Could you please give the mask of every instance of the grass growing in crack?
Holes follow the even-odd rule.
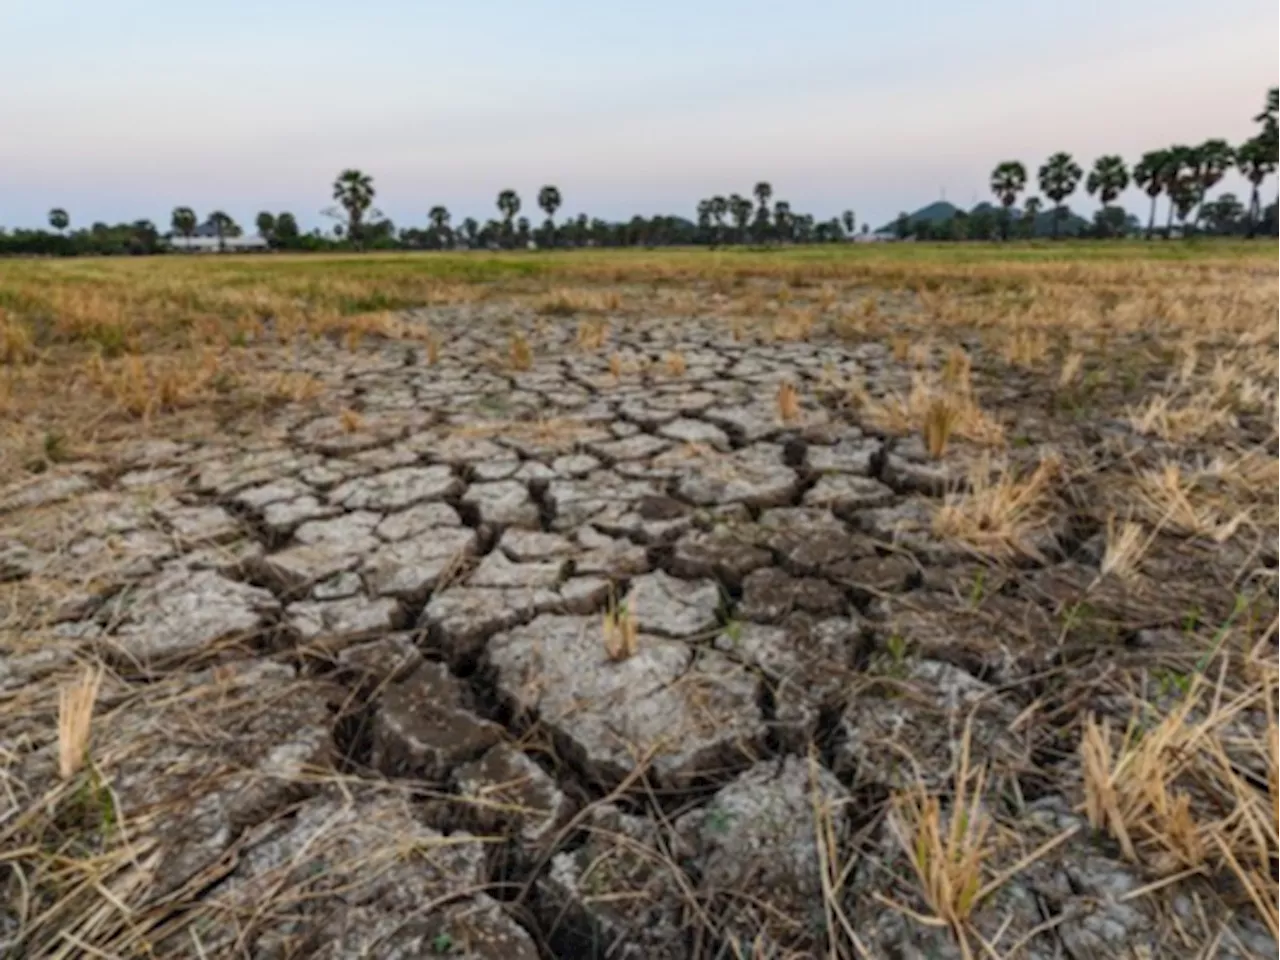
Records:
[[[624,599],[620,604],[611,599],[608,607],[603,615],[602,628],[603,645],[608,658],[613,661],[622,661],[632,658],[638,651],[638,624],[629,603]]]
[[[533,360],[533,353],[532,348],[528,340],[523,334],[517,332],[512,334],[509,344],[508,357],[510,368],[516,371],[526,371],[531,368]]]
[[[937,535],[964,543],[981,554],[998,558],[1040,557],[1041,553],[1035,541],[1038,534],[1046,529],[1053,515],[1050,495],[1055,481],[1062,473],[1062,462],[1056,457],[1043,458],[1029,474],[1023,475],[1010,464],[996,466],[984,456],[969,471],[968,490],[947,494],[934,516],[933,529]]]
[[[776,404],[779,420],[785,423],[793,422],[799,418],[801,411],[798,392],[794,384],[789,381],[783,381],[779,385],[776,395]]]

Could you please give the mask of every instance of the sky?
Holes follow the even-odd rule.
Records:
[[[693,214],[700,197],[750,190],[762,178],[797,211],[827,218],[849,208],[874,227],[941,197],[965,206],[989,197],[989,172],[999,160],[1021,159],[1031,172],[1053,151],[1068,150],[1086,169],[1100,153],[1119,153],[1131,163],[1146,149],[1216,137],[1244,141],[1280,68],[1276,0],[1116,0],[1067,3],[1026,0],[851,2],[847,0],[648,0],[644,3],[602,3],[597,0],[363,0],[212,0],[0,0],[0,225],[43,226],[53,205],[68,209],[73,226],[147,218],[166,228],[174,205],[224,210],[247,226],[259,210],[293,211],[305,229],[323,223],[335,173],[353,165],[374,176],[378,207],[401,227],[425,225],[428,208],[443,203],[455,217],[493,218],[498,190],[516,188],[533,220],[538,186],[555,183],[565,199],[560,215]],[[1122,201],[1146,220],[1147,198],[1132,189]],[[1247,185],[1234,174],[1221,185],[1247,200]],[[1069,202],[1082,211],[1097,208],[1082,191]]]

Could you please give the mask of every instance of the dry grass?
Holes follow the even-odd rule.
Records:
[[[608,337],[610,327],[602,320],[582,320],[578,325],[576,340],[578,348],[585,352],[594,352],[602,349]]]
[[[945,453],[951,436],[963,416],[963,409],[952,396],[940,395],[934,398],[925,412],[922,428],[923,441],[928,454],[935,460],[941,459]]]
[[[102,669],[87,668],[78,680],[63,687],[59,692],[58,729],[58,763],[59,775],[64,781],[72,778],[90,761],[92,722],[94,709],[102,679]]]
[[[927,791],[922,784],[895,797],[888,824],[914,871],[919,892],[936,919],[951,929],[966,957],[972,956],[967,929],[967,923],[983,892],[984,863],[990,853],[991,818],[983,806],[985,771],[970,769],[970,732],[966,726],[949,812],[944,815],[940,799]],[[906,912],[906,908],[888,904]]]
[[[1003,446],[1006,432],[1000,423],[980,407],[967,387],[961,390],[947,390],[931,382],[925,375],[917,373],[913,377],[911,390],[905,396],[895,393],[880,399],[872,398],[861,385],[851,390],[851,402],[858,410],[862,420],[879,429],[898,434],[917,432],[926,434],[931,417],[945,420],[947,439],[953,435],[981,446],[994,447]]]
[[[527,371],[532,367],[533,359],[533,351],[528,339],[520,332],[512,334],[509,342],[508,359],[511,369],[518,371]]]
[[[342,431],[349,434],[357,432],[363,427],[364,421],[361,415],[357,412],[348,408],[343,408],[339,414],[339,420]]]
[[[1113,514],[1107,518],[1104,552],[1100,565],[1100,571],[1103,576],[1111,575],[1123,580],[1131,580],[1137,575],[1142,557],[1150,542],[1140,524],[1131,521],[1117,522]]]
[[[668,375],[674,378],[679,378],[685,375],[687,368],[687,364],[683,353],[678,351],[674,351],[667,354],[665,358],[665,365]]]
[[[1154,395],[1136,407],[1130,409],[1127,415],[1128,422],[1138,433],[1155,436],[1166,441],[1187,442],[1199,440],[1214,432],[1233,429],[1238,425],[1233,411],[1219,404],[1217,397],[1196,394],[1181,401],[1165,395]]]
[[[1133,486],[1134,502],[1150,522],[1162,528],[1188,536],[1202,536],[1219,543],[1227,541],[1250,519],[1250,508],[1244,507],[1208,473],[1187,470],[1177,463],[1167,461],[1156,467],[1140,471]]]
[[[585,313],[607,314],[621,310],[623,300],[617,291],[560,287],[535,299],[533,305],[535,312],[543,316],[569,317]]]
[[[783,381],[779,385],[776,395],[776,404],[779,420],[785,423],[793,422],[800,417],[801,410],[798,392],[794,384],[789,381]]]
[[[1012,465],[1004,464],[996,466],[985,456],[975,462],[969,470],[967,491],[948,494],[935,514],[933,528],[937,535],[963,543],[983,555],[999,558],[1027,557],[1042,558],[1035,538],[1047,529],[1053,517],[1051,496],[1055,482],[1061,477],[1063,465],[1057,457],[1048,457],[1040,460],[1031,472],[1025,475]]]
[[[638,623],[628,602],[624,600],[621,604],[611,601],[609,607],[603,615],[602,630],[603,644],[607,657],[614,662],[630,659],[638,652]]]

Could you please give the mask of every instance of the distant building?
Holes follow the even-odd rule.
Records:
[[[861,233],[855,235],[851,238],[852,242],[861,243],[892,242],[897,242],[900,238],[892,231],[881,230],[873,232]]]
[[[216,236],[199,235],[199,229],[196,235],[189,238],[179,235],[171,235],[168,239],[168,243],[172,249],[180,251],[197,252],[237,252],[266,250],[269,246],[266,240],[257,235],[245,235],[234,237],[224,237],[221,244]]]

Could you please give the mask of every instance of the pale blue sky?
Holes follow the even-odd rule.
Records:
[[[850,207],[875,225],[944,195],[964,206],[986,197],[989,172],[997,160],[1020,158],[1033,170],[1052,150],[1067,149],[1086,167],[1102,152],[1121,152],[1131,163],[1144,149],[1219,136],[1237,142],[1252,134],[1266,86],[1277,84],[1279,17],[1275,0],[1117,0],[1088,2],[905,0],[880,4],[830,0],[650,0],[646,3],[368,0],[359,4],[306,0],[0,0],[0,225],[39,225],[52,205],[67,207],[74,225],[147,217],[166,227],[173,205],[224,209],[247,225],[259,209],[293,210],[305,226],[320,223],[334,173],[354,164],[375,176],[379,206],[401,226],[423,224],[428,207],[443,202],[458,219],[493,217],[496,192],[513,186],[530,209],[538,186],[555,182],[565,196],[563,215],[692,214],[698,198],[742,191],[764,178],[798,210],[826,218]],[[1125,201],[1145,216],[1145,197],[1132,193]]]

